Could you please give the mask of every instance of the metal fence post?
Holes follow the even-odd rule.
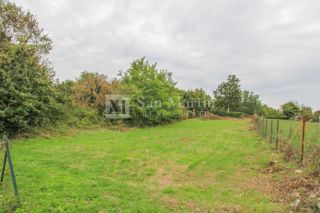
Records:
[[[1,183],[3,182],[4,176],[6,165],[7,156],[7,152],[5,152],[3,163],[1,174],[0,184]]]
[[[301,163],[303,163],[304,157],[304,152],[305,138],[305,134],[306,122],[306,118],[303,118],[302,132],[302,136],[301,151]]]
[[[264,133],[264,128],[265,118],[262,118],[261,123],[261,136],[263,139]]]
[[[273,120],[271,120],[270,129],[270,144],[272,144],[273,128]]]
[[[14,171],[13,165],[9,148],[9,144],[8,139],[6,135],[6,134],[3,135],[3,139],[5,150],[5,154],[3,166],[1,174],[1,183],[3,182],[6,165],[7,160],[8,162],[10,171],[15,195],[19,198],[18,188],[17,186],[16,179]]]
[[[18,196],[18,190],[17,186],[16,179],[13,167],[13,163],[12,162],[10,153],[9,148],[8,141],[6,144],[6,150],[8,161],[9,166],[11,174],[13,184],[15,195]]]
[[[265,118],[265,133],[264,137],[267,138],[268,122],[267,118],[266,120]]]
[[[278,150],[279,136],[279,126],[280,120],[277,120],[277,125],[276,129],[277,127],[276,134],[276,150]]]

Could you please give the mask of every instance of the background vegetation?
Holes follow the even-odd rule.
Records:
[[[193,89],[186,91],[178,89],[171,73],[165,70],[157,68],[156,64],[151,64],[144,58],[133,61],[127,71],[121,73],[117,79],[111,79],[107,76],[98,72],[84,71],[77,79],[61,82],[55,78],[54,71],[47,58],[48,54],[52,48],[52,41],[40,26],[35,16],[12,3],[5,0],[0,0],[0,127],[0,132],[8,132],[13,135],[21,134],[39,129],[50,129],[72,127],[87,127],[93,125],[102,125],[111,122],[105,119],[105,96],[109,94],[124,94],[130,96],[130,111],[131,119],[124,121],[132,125],[155,125],[189,117],[205,116],[211,113],[223,116],[239,117],[256,114],[271,118],[293,119],[301,117],[305,117],[311,121],[319,121],[319,111],[313,113],[311,108],[291,102],[283,104],[280,110],[275,109],[262,103],[259,96],[252,91],[242,90],[240,82],[236,75],[231,75],[214,90],[212,94],[208,94],[201,88]]]

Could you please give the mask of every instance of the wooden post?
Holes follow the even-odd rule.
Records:
[[[270,129],[270,144],[272,144],[273,128],[273,120],[271,120]]]
[[[306,118],[303,118],[302,132],[302,136],[301,151],[301,163],[303,163],[304,157],[304,152],[305,136],[306,120]]]
[[[276,150],[278,150],[279,138],[279,126],[280,120],[277,120],[277,124],[276,137]]]

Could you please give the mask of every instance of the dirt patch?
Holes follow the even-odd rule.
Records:
[[[305,175],[302,173],[298,173],[294,170],[279,166],[271,166],[267,168],[259,170],[260,171],[260,175],[247,181],[244,187],[256,190],[271,196],[271,200],[275,203],[278,203],[285,208],[291,211],[296,212],[320,212],[319,203],[320,205],[320,179]]]
[[[257,130],[254,124],[253,125],[249,125],[247,129],[250,131],[256,131]]]
[[[218,115],[210,113],[207,113],[205,117],[201,117],[205,120],[221,120],[225,118]]]
[[[267,174],[278,173],[286,174],[290,171],[287,168],[279,166],[271,166],[268,168],[260,169],[259,171],[264,174]]]
[[[280,197],[282,202],[289,203],[292,210],[298,212],[320,212],[319,204],[320,202],[320,186],[319,179],[316,179],[309,177],[297,175],[292,175],[290,176],[286,176],[279,181],[280,182],[275,183],[275,187]]]
[[[180,210],[187,209],[195,213],[205,213],[210,212],[210,209],[208,208],[202,207],[197,204],[197,203],[190,201],[181,201],[174,197],[170,196],[162,196],[158,199],[168,208],[174,210]]]
[[[237,205],[238,206],[220,206],[216,208],[215,208],[213,212],[229,213],[237,213],[244,212],[241,210],[241,206]]]
[[[201,187],[206,187],[211,184],[215,184],[215,179],[213,174],[210,173],[206,173],[200,176],[201,175],[196,175],[194,172],[189,170],[188,165],[181,165],[171,162],[164,162],[163,165],[159,166],[157,171],[154,176],[151,177],[151,181],[157,185],[162,189],[166,187],[172,186],[176,187],[184,185],[191,185]]]
[[[182,137],[184,138],[179,138],[178,141],[181,142],[192,142],[192,139],[190,138]]]
[[[150,177],[151,184],[148,184],[149,189],[153,192],[151,194],[162,202],[166,207],[177,211],[186,210],[186,209],[192,212],[210,212],[209,208],[192,201],[188,200],[180,200],[174,196],[167,194],[161,193],[167,188],[172,188],[173,190],[177,187],[188,185],[197,186],[203,188],[208,187],[208,185],[215,182],[212,174],[205,174],[201,176],[197,176],[189,170],[187,165],[180,165],[174,162],[168,161],[159,166],[157,171],[154,176]]]
[[[175,181],[173,179],[172,175],[168,173],[168,172],[164,166],[161,166],[156,173],[152,178],[153,181],[158,183],[161,188],[166,188],[164,187],[175,185]]]

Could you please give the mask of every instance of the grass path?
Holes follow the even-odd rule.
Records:
[[[266,145],[262,144],[253,131],[248,130],[249,121],[212,121],[188,120],[159,127],[121,131],[102,130],[96,131],[88,131],[72,137],[61,137],[50,139],[37,138],[17,141],[12,148],[12,154],[18,183],[20,191],[21,206],[17,211],[46,212],[117,212],[125,210],[129,212],[227,212],[279,212],[282,206],[272,203],[272,194],[264,186],[260,170],[266,167],[271,155],[270,148]],[[5,186],[0,188],[0,209],[8,210],[14,206],[9,176],[6,176]]]

